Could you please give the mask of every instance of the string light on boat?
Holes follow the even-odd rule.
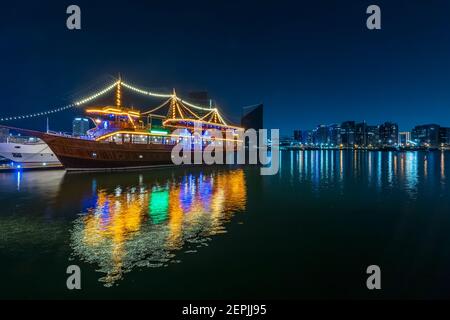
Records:
[[[163,98],[170,98],[173,96],[170,94],[164,94],[149,92],[135,87],[122,81],[121,84],[122,85],[127,88],[131,90],[141,94],[146,95]]]
[[[163,98],[175,98],[179,101],[191,107],[202,110],[207,111],[212,110],[212,108],[207,108],[196,105],[183,100],[175,95],[175,93],[171,94],[165,94],[149,92],[138,88],[122,81],[121,80],[121,85],[131,90],[141,94],[151,96]]]
[[[213,110],[213,108],[207,108],[198,106],[181,99],[177,97],[177,100],[191,107],[201,110],[208,111]]]
[[[75,102],[66,106],[53,109],[41,112],[25,115],[14,116],[6,117],[1,117],[0,122],[25,119],[48,115],[67,110],[68,109],[80,106],[97,98],[105,94],[113,89],[118,85],[119,81],[118,81],[113,84],[98,92],[81,100]]]
[[[40,112],[32,114],[16,116],[6,117],[0,118],[0,122],[15,120],[18,120],[32,118],[40,116],[43,116],[52,114],[69,109],[74,107],[76,105],[74,104],[70,104],[70,105],[42,112]]]
[[[105,94],[113,89],[117,86],[118,86],[120,82],[118,81],[113,84],[102,90],[88,97],[78,101],[73,104],[77,106],[78,106],[82,105],[99,97]]]

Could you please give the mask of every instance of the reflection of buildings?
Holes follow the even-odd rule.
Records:
[[[190,245],[198,246],[204,244],[210,236],[226,232],[224,224],[230,220],[234,213],[244,211],[246,204],[246,186],[244,172],[240,169],[236,170],[193,175],[186,175],[177,181],[169,180],[161,184],[146,185],[141,181],[138,185],[125,188],[119,186],[110,192],[95,185],[94,203],[88,210],[87,214],[76,221],[72,234],[72,245],[76,255],[88,262],[98,264],[106,276],[101,279],[107,286],[111,285],[128,271],[137,266],[159,267],[165,265],[174,259],[174,252]]]

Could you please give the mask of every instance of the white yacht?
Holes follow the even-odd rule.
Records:
[[[17,135],[8,135],[2,137],[0,140],[0,158],[2,157],[11,162],[7,165],[26,167],[44,167],[61,166],[61,164],[47,144],[38,138],[32,137],[26,137]]]

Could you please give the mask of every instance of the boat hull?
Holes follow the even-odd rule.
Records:
[[[39,137],[45,141],[56,155],[65,168],[71,171],[98,170],[114,170],[133,169],[173,165],[171,158],[171,152],[174,145],[152,144],[140,144],[124,143],[120,144],[94,141],[54,135],[48,134],[44,134]]]
[[[0,157],[4,158],[17,163],[35,165],[41,164],[50,165],[56,165],[60,164],[57,158],[49,147],[49,146],[43,143],[36,144],[32,144],[12,143],[0,143]]]

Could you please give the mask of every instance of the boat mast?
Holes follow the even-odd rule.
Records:
[[[120,108],[121,104],[121,76],[119,72],[119,79],[117,83],[116,94],[116,106]]]

